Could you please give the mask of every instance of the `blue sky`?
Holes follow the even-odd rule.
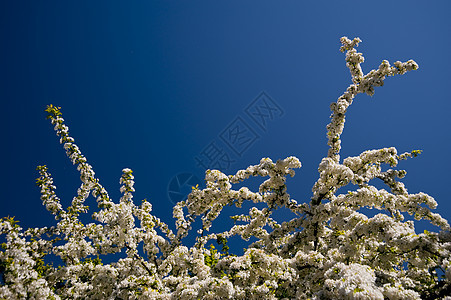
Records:
[[[384,1],[373,2],[341,1],[168,1],[1,1],[0,6],[0,96],[3,114],[1,120],[2,194],[0,200],[0,216],[15,215],[23,227],[53,225],[54,220],[41,204],[35,180],[38,176],[35,166],[46,164],[53,177],[64,206],[68,206],[80,183],[78,173],[69,161],[43,111],[48,103],[60,106],[72,136],[113,198],[119,200],[119,179],[123,168],[131,168],[135,174],[136,204],[146,197],[153,205],[155,214],[172,226],[172,203],[167,191],[179,191],[170,182],[185,176],[202,181],[204,170],[195,159],[207,160],[206,152],[221,158],[222,170],[229,175],[268,156],[275,161],[294,154],[304,165],[289,182],[288,191],[298,202],[309,201],[312,187],[318,176],[317,166],[327,151],[326,128],[330,114],[329,105],[339,97],[351,82],[339,41],[340,36],[360,37],[363,41],[357,49],[365,55],[364,72],[376,68],[384,58],[390,61],[414,59],[421,67],[418,71],[387,79],[384,87],[377,88],[374,96],[359,95],[349,110],[342,142],[342,157],[355,156],[365,150],[394,146],[401,152],[423,149],[421,157],[400,164],[408,173],[403,181],[411,192],[427,192],[439,202],[438,213],[451,220],[451,203],[448,194],[451,144],[449,127],[450,95],[451,3],[447,1]],[[246,128],[247,135],[237,147],[230,130]],[[259,109],[266,117],[254,120],[250,116]],[[95,202],[91,197],[87,204],[95,207]]]

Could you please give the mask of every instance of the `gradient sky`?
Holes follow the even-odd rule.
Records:
[[[326,127],[330,114],[329,105],[345,91],[351,80],[339,42],[341,36],[360,37],[363,41],[357,49],[364,54],[365,62],[362,66],[365,73],[378,66],[384,58],[390,61],[414,59],[420,65],[420,70],[387,79],[384,87],[377,88],[374,96],[359,95],[348,111],[342,142],[342,158],[357,155],[366,150],[394,146],[401,152],[423,149],[421,157],[402,162],[399,167],[408,171],[404,182],[411,193],[425,191],[439,202],[437,212],[451,220],[451,200],[448,194],[451,146],[449,124],[450,100],[451,36],[450,1],[270,1],[1,1],[0,6],[0,96],[2,106],[0,154],[2,158],[0,216],[15,216],[23,227],[53,225],[55,221],[41,204],[39,191],[35,184],[37,165],[46,164],[53,175],[58,194],[67,208],[80,183],[78,173],[67,158],[44,112],[47,103],[60,106],[71,134],[111,196],[118,201],[121,170],[127,167],[135,172],[136,204],[146,197],[153,205],[154,213],[173,228],[172,207],[177,186],[169,184],[176,179],[203,180],[204,168],[208,153],[218,149],[222,171],[229,175],[268,156],[275,161],[294,154],[304,165],[288,183],[288,191],[297,202],[309,201],[312,187],[318,176],[317,165],[327,153]],[[250,118],[259,109],[267,114],[263,120]],[[233,130],[246,130],[245,138],[232,135]],[[95,200],[89,197],[87,204],[94,208]],[[188,189],[185,185],[179,191],[183,194]]]

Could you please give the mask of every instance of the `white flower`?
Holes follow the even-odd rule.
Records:
[[[113,202],[76,144],[56,107],[48,106],[51,120],[69,159],[76,165],[80,175],[81,184],[69,207],[65,209],[56,194],[52,178],[45,166],[38,167],[39,175],[37,182],[40,189],[42,202],[58,221],[55,227],[33,228],[23,231],[13,218],[0,219],[0,233],[2,237],[0,260],[4,284],[0,286],[0,299],[48,299],[71,298],[96,299],[389,299],[416,299],[441,285],[434,270],[440,268],[444,271],[443,286],[451,284],[451,237],[449,223],[433,211],[438,203],[426,193],[410,194],[398,178],[404,177],[406,171],[389,169],[383,172],[381,165],[387,164],[394,168],[400,160],[415,156],[419,151],[399,155],[394,147],[365,151],[357,156],[340,160],[341,140],[348,108],[358,93],[373,94],[375,87],[382,86],[386,77],[417,69],[415,61],[395,62],[393,67],[385,59],[377,69],[364,74],[361,67],[365,57],[355,49],[362,40],[343,37],[341,51],[346,51],[346,63],[351,73],[352,83],[331,107],[331,121],[327,128],[329,151],[318,167],[319,177],[313,188],[312,201],[298,204],[287,192],[286,177],[295,175],[294,169],[302,167],[300,161],[292,156],[275,162],[265,157],[257,164],[228,176],[218,170],[206,171],[206,189],[194,188],[187,200],[176,204],[173,211],[177,233],[173,233],[169,226],[151,213],[152,205],[145,199],[139,207],[133,203],[134,179],[132,169],[124,168],[120,180],[122,197],[117,202]],[[244,207],[248,213],[233,215],[234,226],[222,232],[220,215],[226,206]],[[415,232],[414,221],[403,221],[406,213],[418,220],[427,220],[443,230],[439,233],[426,231],[419,234]],[[97,200],[98,208],[92,215],[94,221],[88,224],[80,215],[89,209],[84,203],[91,192]],[[257,191],[244,186],[235,190],[233,186],[251,177],[264,176]],[[228,247],[236,238],[251,242],[241,255],[235,255]],[[63,263],[58,268],[45,263],[49,253],[60,257]],[[288,207],[291,219],[279,224],[280,207]],[[371,185],[376,178],[389,186],[384,189]],[[377,209],[379,213],[368,216],[360,208]],[[337,194],[349,184],[352,190],[345,194]],[[187,236],[196,229],[199,234],[194,238]],[[103,256],[116,253],[102,262]]]

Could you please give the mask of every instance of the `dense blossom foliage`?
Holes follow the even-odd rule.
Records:
[[[373,96],[375,87],[382,86],[387,76],[399,75],[418,68],[414,61],[395,62],[393,67],[385,59],[378,68],[364,75],[361,66],[365,58],[355,50],[361,40],[343,37],[341,51],[346,53],[346,64],[352,74],[352,83],[331,107],[331,121],[327,128],[329,151],[318,166],[319,178],[314,185],[310,203],[298,203],[287,194],[286,178],[302,165],[295,156],[274,162],[266,157],[258,164],[228,176],[217,170],[207,170],[205,189],[194,187],[187,200],[176,204],[173,213],[176,223],[176,233],[151,213],[153,205],[144,199],[139,206],[133,202],[134,178],[131,169],[124,169],[120,180],[122,196],[118,203],[113,202],[69,133],[59,107],[49,105],[46,111],[69,158],[80,173],[81,184],[69,207],[64,208],[56,194],[52,178],[46,166],[38,167],[42,202],[57,221],[55,226],[23,230],[13,218],[3,218],[0,223],[0,232],[4,240],[0,254],[0,269],[2,277],[0,299],[289,299],[451,299],[451,268],[450,264],[451,236],[448,222],[432,210],[438,205],[432,197],[424,193],[410,194],[398,179],[405,177],[406,171],[392,169],[402,160],[419,155],[419,151],[401,154],[393,147],[367,151],[340,161],[340,137],[343,131],[346,111],[356,95],[362,92]],[[214,221],[226,206],[240,207],[250,201],[260,204],[251,207],[248,213],[232,217],[236,224],[227,231],[213,233]],[[227,240],[236,235],[247,241],[252,240],[241,256],[229,253]],[[257,192],[245,187],[233,189],[234,185],[257,175],[266,178]],[[92,214],[93,222],[84,224],[79,217],[89,211],[85,201],[90,194],[97,200],[98,210]],[[438,227],[438,232],[415,233],[414,221],[423,219]],[[274,211],[281,208],[290,210],[295,217],[281,224],[271,217]],[[202,223],[193,246],[183,245],[184,238],[190,234],[197,218]],[[122,256],[107,263],[102,261],[102,257],[121,252]],[[53,267],[46,258],[57,256],[63,263]],[[381,189],[369,183],[380,180],[389,188]],[[379,211],[371,217],[361,212],[362,208]],[[338,194],[338,189],[350,185],[349,193]]]

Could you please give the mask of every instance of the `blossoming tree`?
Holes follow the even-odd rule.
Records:
[[[1,299],[250,299],[451,299],[451,268],[450,263],[451,237],[449,223],[439,215],[430,211],[438,206],[434,199],[425,193],[410,194],[398,179],[404,177],[406,171],[393,169],[401,160],[417,156],[420,151],[398,154],[394,147],[366,151],[357,156],[340,159],[341,140],[347,109],[358,93],[373,95],[375,87],[382,86],[386,77],[405,73],[419,68],[414,61],[395,62],[393,67],[385,59],[378,68],[364,75],[360,65],[365,58],[355,50],[361,40],[342,37],[340,51],[346,52],[346,65],[351,70],[352,83],[331,107],[331,121],[327,128],[329,151],[318,166],[319,178],[313,187],[313,194],[309,203],[298,203],[290,198],[286,186],[286,175],[293,176],[302,163],[294,156],[275,162],[266,157],[258,164],[228,176],[217,170],[206,171],[206,189],[194,188],[186,200],[176,204],[173,211],[177,231],[173,232],[165,223],[151,213],[152,205],[144,199],[139,206],[133,203],[134,179],[131,169],[124,169],[120,180],[122,196],[118,203],[113,202],[69,133],[59,107],[48,106],[46,111],[70,159],[80,173],[81,184],[69,207],[64,208],[56,194],[51,175],[45,166],[38,166],[40,176],[37,180],[43,203],[57,221],[55,226],[23,230],[12,217],[3,218],[0,223],[0,232],[4,241],[0,255]],[[247,214],[233,216],[235,223],[227,232],[210,233],[211,225],[225,206],[232,205],[240,208],[244,201],[259,203],[262,208],[252,207]],[[239,236],[244,240],[254,239],[241,256],[229,253],[227,241],[231,236]],[[404,221],[409,215],[415,220],[427,220],[440,228],[439,232],[416,233],[413,220]],[[234,190],[232,186],[253,176],[267,177],[256,192],[244,187]],[[79,217],[89,211],[84,202],[90,194],[97,199],[98,210],[92,213],[93,222],[84,224]],[[282,207],[291,210],[296,217],[281,224],[271,217],[274,211]],[[188,247],[183,243],[197,217],[202,224],[194,245]],[[62,262],[57,268],[45,261],[45,256],[58,256]],[[106,263],[100,258],[123,251],[123,256]],[[373,217],[366,216],[360,208],[379,210]],[[389,188],[380,189],[371,184],[379,179]],[[350,185],[352,190],[345,194],[338,194],[338,189]],[[389,169],[383,171],[382,165],[388,165]]]

